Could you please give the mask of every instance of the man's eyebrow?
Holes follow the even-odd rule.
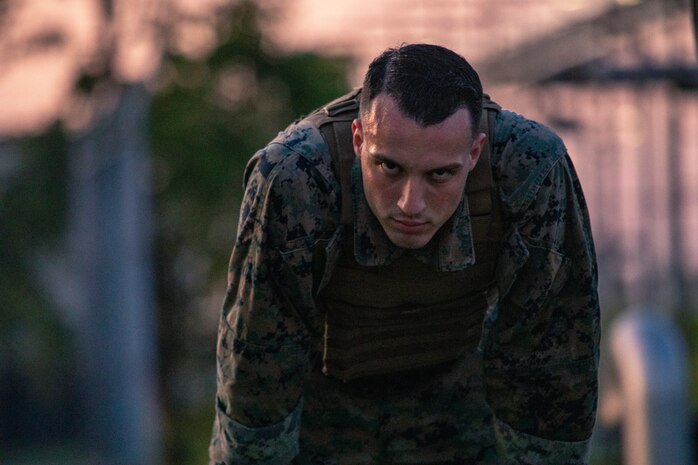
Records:
[[[401,169],[403,168],[401,164],[391,159],[390,157],[380,154],[372,153],[374,154],[370,154],[370,156],[373,162],[377,164],[388,163],[397,167]]]
[[[371,158],[376,161],[381,162],[387,162],[399,166],[401,165],[390,158],[382,154],[376,153],[372,153],[374,154],[370,154]]]
[[[460,170],[463,166],[463,162],[455,162],[442,166],[437,166],[429,169],[428,172],[442,171],[449,171],[454,172]],[[374,153],[369,156],[375,161],[381,163],[390,163],[397,166],[402,168],[402,165],[389,157],[379,153]]]
[[[433,168],[429,171],[437,171],[441,170],[450,171],[455,171],[460,169],[463,167],[463,163],[458,162],[454,162],[446,165]]]

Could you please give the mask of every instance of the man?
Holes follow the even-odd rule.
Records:
[[[563,143],[548,128],[484,101],[479,77],[466,60],[448,49],[419,43],[385,51],[369,67],[361,90],[344,97],[288,128],[249,161],[237,237],[230,264],[229,285],[219,330],[216,417],[210,450],[211,464],[583,464],[596,410],[599,325],[595,255],[581,188]]]

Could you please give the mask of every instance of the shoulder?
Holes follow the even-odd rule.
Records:
[[[565,162],[567,151],[562,139],[551,129],[542,124],[510,111],[503,110],[497,115],[492,158],[493,172],[503,201],[506,207],[514,213],[526,208],[535,197],[540,187],[555,166]]]
[[[244,185],[248,184],[252,176],[257,176],[269,181],[287,180],[286,181],[313,179],[328,186],[336,182],[328,146],[318,129],[303,121],[291,125],[281,132],[265,147],[257,152],[249,161],[245,172]]]
[[[242,206],[241,219],[249,217],[255,222],[263,223],[271,241],[277,246],[283,249],[299,238],[326,234],[325,229],[330,228],[338,221],[333,217],[338,216],[339,184],[333,171],[331,159],[326,142],[316,128],[302,122],[291,125],[265,147],[257,152],[248,163],[244,178],[245,195]]]

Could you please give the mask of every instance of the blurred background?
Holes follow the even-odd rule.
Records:
[[[591,460],[593,464],[689,463],[691,451],[672,461],[629,459],[628,431],[640,429],[634,442],[670,437],[652,450],[693,448],[698,400],[698,74],[693,8],[688,0],[175,0],[0,0],[0,464],[205,464],[213,417],[216,329],[225,286],[227,262],[235,236],[243,167],[250,156],[293,120],[359,84],[368,61],[387,47],[420,40],[447,46],[466,56],[480,72],[486,91],[503,106],[553,127],[565,140],[585,190],[598,252],[604,332],[600,407]],[[636,360],[634,368],[620,366],[623,360]],[[651,412],[638,420],[630,412]],[[653,405],[647,392],[660,393]]]

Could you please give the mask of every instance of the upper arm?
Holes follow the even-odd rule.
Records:
[[[315,170],[307,160],[292,153],[280,144],[272,144],[253,158],[246,176],[244,200],[242,205],[237,238],[230,261],[227,291],[218,338],[219,397],[233,420],[248,426],[275,423],[287,416],[297,405],[301,397],[310,348],[316,342],[319,324],[312,294],[313,282],[312,263],[313,249],[309,239],[324,233],[321,220],[331,209],[328,201],[333,194],[325,190]],[[296,251],[299,244],[309,245]]]
[[[568,156],[564,154],[551,165],[530,196],[511,216],[511,227],[504,248],[499,273],[502,292],[497,319],[488,342],[485,362],[487,395],[496,417],[519,431],[544,438],[568,441],[587,439],[593,426],[596,403],[599,332],[599,310],[596,286],[596,262],[586,206],[578,180]]]

